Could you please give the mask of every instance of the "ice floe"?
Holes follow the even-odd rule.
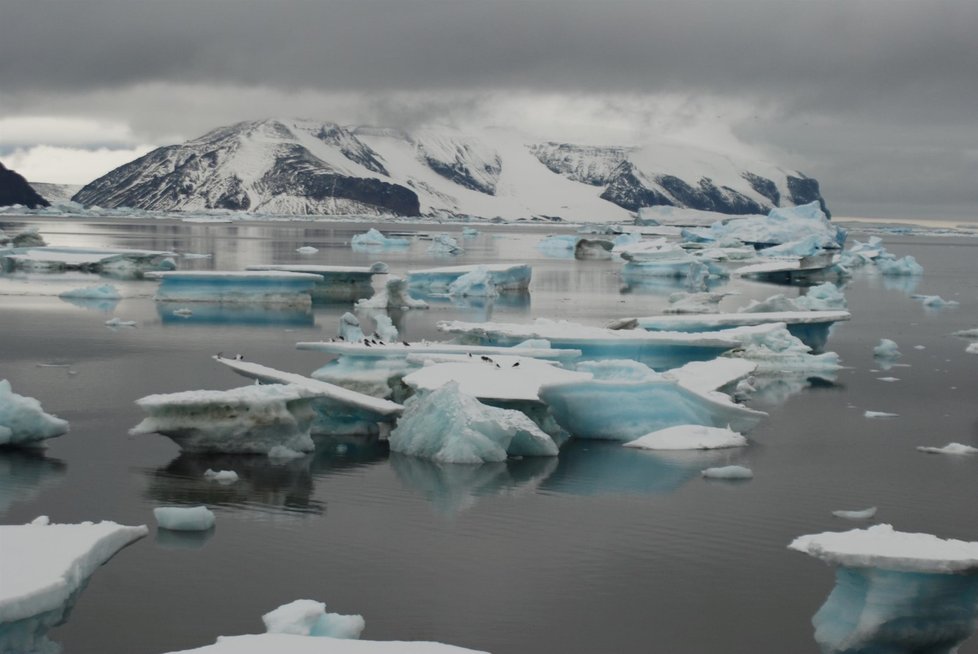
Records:
[[[831,282],[825,282],[808,288],[804,294],[794,298],[789,298],[782,294],[777,294],[760,301],[755,300],[739,308],[737,312],[766,312],[819,311],[842,310],[847,309],[847,302],[845,296],[839,288]]]
[[[922,275],[924,271],[922,267],[913,256],[908,255],[900,259],[880,257],[876,262],[877,267],[880,273],[885,276],[915,276]]]
[[[679,425],[650,433],[635,440],[624,443],[624,447],[629,447],[652,450],[695,450],[718,449],[747,446],[747,440],[743,435],[726,428],[709,427],[700,425]]]
[[[712,479],[735,480],[745,480],[752,479],[754,475],[753,471],[747,467],[736,465],[730,465],[728,466],[715,467],[704,469],[701,473],[702,477]]]
[[[919,446],[915,449],[922,452],[936,454],[959,455],[971,455],[978,454],[978,448],[959,443],[953,442],[942,447],[924,446]]]
[[[177,256],[175,252],[161,251],[99,248],[86,248],[45,246],[16,248],[0,251],[0,268],[8,270],[24,270],[38,272],[77,270],[104,274],[120,277],[137,277],[145,271],[171,270],[176,266],[172,258]]]
[[[160,528],[175,531],[204,531],[212,528],[215,523],[215,516],[206,506],[186,507],[172,507],[154,507],[154,516]]]
[[[410,270],[407,274],[408,286],[413,290],[426,293],[450,293],[450,288],[459,278],[479,270],[487,271],[496,290],[501,292],[508,291],[525,291],[529,286],[532,276],[532,269],[530,265],[523,263],[514,264],[502,263],[490,263],[492,264],[465,265],[416,270]]]
[[[866,509],[856,510],[838,510],[832,511],[832,516],[850,520],[865,520],[873,518],[877,512],[877,507],[874,506]]]
[[[239,481],[239,475],[234,470],[222,470],[216,471],[209,468],[204,473],[204,478],[210,481],[213,481],[223,485],[232,484]]]
[[[684,314],[715,313],[719,311],[719,303],[731,293],[717,293],[702,291],[700,292],[678,292],[670,294],[668,298],[669,306],[664,309],[664,313],[671,314]]]
[[[138,322],[131,320],[124,320],[118,317],[114,317],[110,319],[105,321],[105,326],[112,328],[126,327],[129,328],[136,327]]]
[[[70,426],[67,421],[45,412],[37,399],[17,394],[12,391],[12,384],[4,378],[0,383],[0,445],[9,446],[37,446],[41,441],[60,436],[68,432]]]
[[[684,235],[706,241],[718,241],[733,238],[745,243],[769,246],[789,243],[813,236],[820,248],[840,248],[845,241],[847,233],[845,229],[830,222],[817,202],[807,204],[791,207],[775,207],[765,216],[730,217],[724,222],[717,221],[708,228],[687,230]]]
[[[938,295],[918,295],[914,294],[910,298],[919,300],[925,308],[932,309],[939,309],[959,306],[959,302],[954,300],[947,300]]]
[[[320,275],[279,271],[182,271],[178,272],[148,272],[145,277],[161,281],[155,297],[156,301],[185,302],[210,302],[244,304],[272,304],[294,306],[310,306],[312,290],[321,280]]]
[[[411,242],[409,239],[397,238],[389,238],[374,228],[370,228],[366,233],[354,235],[351,239],[351,246],[355,249],[365,249],[400,248],[409,246]]]
[[[864,417],[869,418],[881,418],[898,417],[898,414],[894,413],[884,412],[880,411],[866,410],[864,413]]]
[[[323,300],[336,301],[355,300],[368,297],[373,293],[372,281],[374,275],[388,273],[389,269],[386,263],[378,262],[370,266],[341,266],[301,264],[251,265],[246,267],[246,271],[278,271],[318,275],[320,278],[311,290],[313,300]]]
[[[323,637],[339,639],[358,639],[366,625],[361,615],[343,615],[335,613],[327,613],[325,603],[312,600],[296,600],[288,604],[283,605],[261,617],[268,633],[280,633],[316,637]]]
[[[278,654],[471,654],[487,654],[478,651],[435,642],[415,641],[380,641],[354,640],[304,636],[292,634],[267,633],[255,635],[222,636],[212,645],[168,654],[267,654],[271,652]]]
[[[460,246],[457,240],[453,237],[444,233],[433,235],[432,241],[428,248],[428,253],[439,255],[458,255],[464,253],[464,248]]]
[[[307,255],[315,254],[319,252],[318,248],[311,246],[302,246],[298,248],[297,247],[296,252],[300,254]]]
[[[382,310],[393,309],[397,310],[412,309],[427,309],[428,305],[425,301],[411,297],[406,280],[396,275],[389,275],[385,287],[368,299],[359,300],[355,306],[359,309],[378,309]]]
[[[883,337],[878,344],[874,347],[873,352],[875,358],[882,359],[895,359],[901,357],[898,344],[894,341]]]

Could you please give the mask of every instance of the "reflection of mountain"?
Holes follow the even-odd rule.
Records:
[[[218,303],[196,302],[157,301],[156,307],[162,323],[166,325],[206,325],[227,326],[231,325],[250,326],[279,326],[299,327],[314,326],[314,316],[310,309],[275,305],[241,305]],[[183,309],[190,309],[190,315],[181,315],[173,312]]]
[[[557,469],[541,486],[544,490],[575,495],[597,495],[615,493],[644,494],[671,493],[691,479],[699,477],[702,470],[709,467],[735,463],[740,456],[742,448],[706,451],[651,452],[622,447],[619,443],[574,439],[562,448]]]
[[[0,449],[0,512],[6,512],[13,503],[29,500],[44,488],[60,482],[66,471],[66,465],[59,460],[47,458],[41,450],[10,450]]]
[[[316,476],[338,470],[372,464],[383,460],[387,453],[387,444],[373,439],[351,439],[319,439],[315,453],[300,458],[286,461],[272,460],[263,455],[183,453],[163,468],[148,471],[149,483],[146,493],[148,497],[162,504],[174,504],[247,507],[252,509],[321,514],[325,509],[323,503],[313,498]],[[224,485],[204,478],[204,473],[208,470],[234,470],[240,478],[236,483]]]
[[[534,489],[547,478],[557,465],[557,460],[552,457],[529,457],[519,460],[510,459],[504,462],[488,463],[478,465],[456,464],[443,464],[406,455],[391,453],[389,462],[395,473],[403,484],[421,493],[440,514],[452,515],[472,507],[479,497],[524,491]]]

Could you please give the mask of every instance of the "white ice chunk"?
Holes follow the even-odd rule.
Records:
[[[480,266],[462,275],[452,282],[448,288],[448,295],[458,297],[481,297],[492,298],[498,295],[492,274],[486,266]]]
[[[902,355],[899,351],[897,343],[890,339],[882,338],[877,346],[875,346],[873,350],[874,356],[881,359],[893,359],[901,357]]]
[[[922,446],[918,446],[917,449],[922,452],[936,454],[961,455],[969,455],[978,454],[978,448],[959,443],[953,442],[942,447]]]
[[[355,306],[359,309],[428,309],[427,302],[411,297],[405,280],[399,276],[389,275],[385,287],[370,298],[359,300]]]
[[[669,296],[669,306],[664,309],[664,313],[686,314],[709,313],[719,312],[719,302],[731,293],[691,292],[677,292]]]
[[[752,470],[743,466],[733,465],[728,466],[714,467],[703,470],[700,474],[705,478],[732,480],[741,480],[752,479],[754,475]]]
[[[319,251],[318,249],[312,246],[302,246],[298,248],[297,247],[296,252],[300,254],[309,255],[318,253]]]
[[[947,307],[954,307],[959,306],[959,302],[954,300],[947,300],[938,295],[918,295],[916,294],[911,296],[912,299],[916,299],[921,301],[924,307],[935,309],[939,309]]]
[[[758,364],[758,373],[781,373],[785,371],[800,372],[815,372],[829,374],[836,372],[841,368],[839,356],[833,352],[827,352],[820,354],[811,354],[811,348],[789,332],[783,323],[776,323],[767,326],[772,328],[765,331],[743,332],[742,339],[742,348],[731,353],[731,356],[745,358]]]
[[[265,625],[267,633],[281,633],[305,636],[345,639],[358,639],[366,625],[361,615],[343,615],[335,613],[327,613],[325,603],[312,600],[296,600],[263,615],[262,620]]]
[[[556,444],[526,415],[516,411],[487,406],[461,392],[457,383],[451,382],[432,392],[413,396],[406,402],[404,413],[389,438],[391,451],[410,455],[443,463],[462,463],[473,464],[505,460],[509,454],[555,456],[558,452]]]
[[[232,470],[227,470],[215,471],[212,469],[208,468],[204,474],[205,479],[216,482],[223,485],[235,483],[239,480],[238,474]]]
[[[123,320],[117,317],[113,317],[105,322],[105,325],[112,328],[123,327],[137,327],[137,321],[127,320]]]
[[[213,527],[215,523],[215,515],[205,506],[197,506],[195,507],[160,507],[154,508],[154,515],[160,528],[176,531],[204,531]]]
[[[355,248],[379,248],[406,247],[410,245],[410,240],[398,238],[388,238],[376,229],[370,228],[367,233],[354,235],[351,240],[351,245]]]
[[[60,436],[68,432],[70,426],[67,421],[45,412],[37,399],[20,395],[13,392],[9,381],[3,378],[0,382],[0,445],[36,445],[39,441]]]
[[[864,520],[873,518],[877,512],[877,507],[874,506],[866,509],[858,510],[838,510],[832,511],[832,515],[841,518],[851,520]]]
[[[922,267],[913,256],[908,255],[900,259],[879,257],[876,262],[877,267],[882,275],[887,276],[911,276],[922,275],[924,271]]]
[[[351,343],[360,342],[364,341],[364,334],[358,318],[350,312],[346,312],[340,317],[339,336],[343,341]]]
[[[433,235],[431,244],[429,245],[428,252],[434,254],[440,254],[457,255],[463,253],[465,249],[460,246],[455,238],[445,233]]]
[[[734,217],[724,222],[716,222],[706,229],[684,231],[684,237],[688,233],[702,240],[717,241],[728,238],[735,238],[745,243],[767,244],[767,245],[788,243],[811,236],[816,237],[819,246],[825,248],[840,247],[846,238],[846,231],[828,220],[817,202],[793,207],[777,207],[772,209],[767,216]]]
[[[967,346],[965,350],[966,353],[973,354],[978,354],[978,342],[974,343],[972,343]]]
[[[384,641],[350,640],[312,637],[289,634],[267,634],[220,637],[215,644],[199,648],[169,654],[361,654],[487,654],[487,653],[435,642],[413,641]]]
[[[877,418],[898,417],[898,414],[879,411],[866,410],[864,413],[864,417],[869,418]]]
[[[122,548],[149,533],[145,526],[124,526],[111,522],[71,524],[51,524],[45,516],[27,525],[8,525],[0,526],[0,616],[0,623],[9,628],[12,623],[37,617],[47,613],[61,611],[61,618],[72,595],[81,589],[90,575]],[[56,619],[47,626],[58,623]]]
[[[742,447],[747,445],[747,440],[743,435],[726,428],[717,428],[698,425],[679,425],[647,434],[633,441],[624,443],[624,447],[629,447],[653,450],[697,450]]]
[[[73,289],[59,294],[59,297],[67,299],[95,299],[116,300],[121,299],[121,295],[116,287],[110,284],[102,284]]]
[[[447,293],[451,284],[460,277],[479,269],[486,269],[491,276],[497,291],[524,291],[528,288],[532,275],[532,269],[530,265],[523,263],[512,264],[508,263],[488,263],[488,264],[452,266],[408,271],[408,284],[411,288],[428,293]]]

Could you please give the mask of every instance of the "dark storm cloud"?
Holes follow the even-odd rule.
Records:
[[[568,0],[353,0],[341,3],[258,0],[185,0],[165,1],[91,0],[68,2],[3,0],[0,27],[0,79],[6,91],[89,89],[150,82],[215,83],[354,91],[435,89],[520,88],[555,90],[661,91],[706,89],[712,92],[764,94],[844,108],[879,105],[882,98],[948,95],[948,103],[934,97],[934,111],[976,95],[978,2],[861,2],[744,0],[736,2],[575,2]]]

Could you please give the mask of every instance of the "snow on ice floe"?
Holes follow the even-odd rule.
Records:
[[[457,240],[448,234],[441,233],[433,235],[432,241],[428,248],[429,254],[442,255],[458,255],[464,253],[464,248],[460,246]]]
[[[408,286],[413,290],[426,293],[450,293],[450,288],[459,278],[479,270],[485,270],[490,275],[496,290],[500,292],[509,291],[526,291],[529,285],[532,275],[532,269],[530,265],[523,263],[512,264],[504,263],[453,266],[408,271],[407,278]]]
[[[225,391],[204,390],[152,395],[136,400],[137,405],[150,415],[129,432],[134,435],[160,433],[172,439],[185,451],[267,454],[274,446],[284,446],[298,452],[311,452],[314,448],[309,431],[315,416],[312,402],[322,394],[304,385],[270,384],[237,388]]]
[[[45,635],[48,630],[64,621],[76,598],[91,575],[121,549],[149,533],[145,526],[125,526],[110,522],[70,524],[52,524],[45,515],[28,524],[0,526],[0,624],[0,651],[9,652],[60,651]]]
[[[898,345],[895,341],[883,337],[878,344],[874,347],[873,352],[875,358],[882,359],[893,359],[900,358],[902,355],[899,350]]]
[[[160,528],[175,531],[206,531],[215,526],[215,515],[205,506],[197,506],[195,507],[160,507],[154,508],[154,516]]]
[[[624,447],[629,447],[653,450],[693,450],[718,449],[747,446],[747,440],[743,435],[726,428],[707,427],[700,425],[679,425],[647,434],[635,440],[624,443]]]
[[[789,298],[782,294],[777,294],[760,301],[753,300],[746,305],[739,308],[737,312],[779,312],[844,310],[848,308],[845,296],[839,287],[831,282],[825,282],[809,287],[804,294],[794,298]]]
[[[355,640],[313,637],[290,634],[266,634],[257,635],[223,636],[213,645],[177,652],[172,652],[168,654],[267,654],[271,652],[278,654],[471,654],[487,654],[478,651],[435,642],[413,641],[379,641]]]
[[[932,309],[939,309],[959,306],[959,302],[954,300],[947,300],[938,295],[923,295],[913,294],[910,298],[919,300],[925,308]]]
[[[325,603],[306,599],[293,601],[263,615],[262,620],[268,633],[278,633],[341,639],[358,639],[366,625],[361,615],[343,615],[335,613],[327,613]]]
[[[736,465],[715,467],[704,469],[701,473],[702,477],[710,479],[737,480],[745,480],[752,479],[754,475],[752,470],[747,467]]]
[[[389,267],[384,262],[377,262],[369,266],[342,266],[307,264],[246,265],[246,271],[278,271],[318,275],[320,278],[310,292],[314,300],[355,300],[368,297],[373,293],[372,281],[374,275],[389,273]]]
[[[544,384],[591,379],[592,374],[564,369],[556,366],[551,362],[524,357],[501,355],[489,357],[468,357],[464,355],[447,355],[455,359],[424,366],[402,378],[404,383],[416,391],[432,391],[450,383],[458,384],[461,392],[481,400],[503,400],[539,402],[539,389]],[[432,355],[415,355],[422,361]]]
[[[869,418],[881,418],[898,417],[898,414],[894,413],[884,412],[880,411],[866,410],[864,413],[864,417]]]
[[[211,302],[245,304],[270,304],[307,307],[311,304],[313,288],[323,280],[320,275],[272,270],[260,271],[204,271],[150,272],[145,274],[147,278],[161,280],[155,297],[156,301],[183,302]]]
[[[366,233],[354,235],[351,240],[351,246],[355,249],[368,249],[395,248],[408,247],[411,242],[409,239],[387,237],[377,230],[371,227]]]
[[[239,475],[234,470],[222,470],[218,471],[208,468],[204,474],[204,478],[210,481],[213,481],[223,485],[235,483],[239,480]]]
[[[425,301],[411,297],[406,280],[396,275],[389,275],[385,287],[368,299],[359,300],[356,304],[357,309],[427,309],[428,305]]]
[[[874,506],[866,509],[858,510],[838,510],[832,511],[832,516],[850,520],[865,520],[873,518],[877,512],[877,507]]]
[[[836,584],[826,601],[814,616],[815,638],[823,652],[838,654],[846,653],[923,652],[950,654],[974,632],[978,608],[978,543],[939,538],[930,534],[897,532],[888,524],[844,532],[829,532],[796,538],[788,547],[836,565]]]
[[[37,399],[17,394],[12,391],[12,384],[4,378],[0,383],[0,446],[36,446],[41,441],[60,436],[68,432],[70,426],[67,421],[45,412]]]
[[[912,255],[907,255],[901,259],[880,257],[876,262],[877,267],[880,273],[885,276],[918,276],[923,274],[923,268]]]
[[[971,455],[978,454],[978,448],[959,443],[953,442],[942,447],[924,446],[919,446],[915,449],[922,452],[936,454],[959,455]]]
[[[457,383],[451,382],[433,391],[413,396],[405,403],[405,410],[389,437],[391,451],[445,463],[473,464],[505,460],[509,456],[556,456],[558,452],[557,444],[522,412],[488,406],[461,392]]]

